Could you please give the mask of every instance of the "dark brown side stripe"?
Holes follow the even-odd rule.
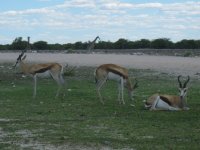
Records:
[[[119,74],[118,75],[123,77],[124,79],[128,79],[126,78],[128,77],[123,74],[113,69],[109,68],[106,70],[115,74]]]
[[[148,106],[152,105],[150,103],[146,101],[145,104],[146,105],[150,105]]]
[[[168,100],[169,99],[163,96],[160,96],[160,100],[161,99],[165,102],[171,106],[171,102]]]
[[[43,68],[39,70],[35,71],[35,73],[42,73],[48,70],[52,67],[52,66],[52,65],[45,68]]]

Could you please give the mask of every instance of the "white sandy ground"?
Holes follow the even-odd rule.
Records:
[[[69,54],[55,53],[57,54],[51,53],[26,53],[27,57],[26,60],[29,62],[35,62],[39,63],[44,62],[58,62],[64,64],[68,63],[69,65],[78,66],[97,66],[101,64],[108,63],[113,63],[121,65],[125,67],[131,68],[142,69],[150,69],[166,73],[174,74],[189,75],[195,75],[195,74],[200,72],[200,58],[198,57],[187,57],[165,56],[160,56],[140,55],[118,54]],[[0,63],[10,62],[14,63],[18,57],[19,53],[0,53]]]

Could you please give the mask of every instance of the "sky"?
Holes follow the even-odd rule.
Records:
[[[63,44],[66,43],[72,43],[80,41],[83,42],[92,41],[96,36],[100,37],[102,41],[116,41],[120,38],[122,38],[133,41],[143,39],[147,39],[151,40],[159,38],[168,38],[174,42],[184,39],[200,39],[200,0],[117,0],[0,0],[0,44],[11,44],[16,37],[22,37],[25,41],[29,35],[31,39],[31,43],[42,40],[52,44],[57,43]]]

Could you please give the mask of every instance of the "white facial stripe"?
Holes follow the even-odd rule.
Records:
[[[181,94],[179,95],[184,97],[185,96],[187,92],[187,88],[179,88],[180,93]]]

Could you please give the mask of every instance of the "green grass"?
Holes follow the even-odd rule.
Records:
[[[159,91],[161,93],[177,94],[177,77],[175,76],[148,70],[131,70],[130,74],[134,74],[137,78],[140,86],[135,91],[135,102],[129,102],[127,92],[125,96],[126,105],[121,105],[117,103],[117,85],[111,81],[103,88],[102,93],[106,105],[102,105],[96,95],[93,74],[94,68],[85,67],[77,68],[74,77],[65,77],[66,82],[65,99],[54,99],[57,87],[53,80],[49,79],[38,79],[37,99],[32,99],[32,79],[28,77],[24,78],[5,68],[0,68],[1,73],[0,78],[0,119],[11,119],[9,120],[0,120],[0,149],[21,149],[22,145],[19,144],[28,145],[23,149],[34,149],[35,147],[31,143],[38,145],[46,146],[51,145],[58,147],[64,145],[78,145],[91,148],[98,149],[105,147],[112,149],[121,149],[125,148],[130,149],[155,149],[159,150],[166,149],[200,149],[200,131],[200,81],[193,77],[189,84],[188,99],[189,111],[169,112],[164,111],[152,112],[145,110],[143,106],[143,101],[150,95]],[[135,107],[130,105],[135,103]]]

